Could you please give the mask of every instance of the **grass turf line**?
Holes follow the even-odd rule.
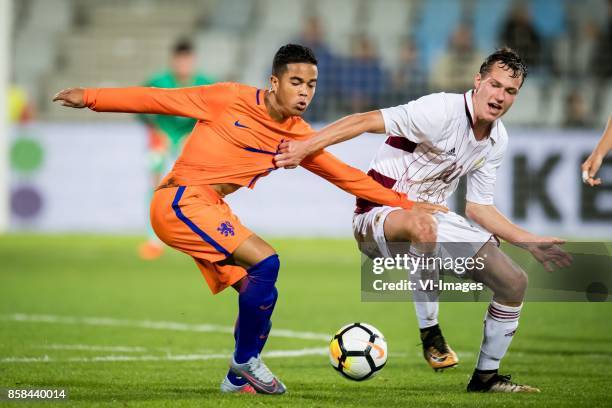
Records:
[[[497,403],[506,406],[609,406],[608,393],[612,359],[612,308],[610,304],[564,303],[529,303],[523,310],[520,326],[501,371],[511,373],[516,380],[541,387],[541,395],[472,395],[464,392],[480,343],[486,303],[442,303],[440,321],[450,345],[462,354],[460,367],[444,374],[434,374],[422,360],[413,308],[410,303],[360,303],[359,255],[352,241],[321,239],[271,239],[281,258],[279,286],[280,297],[273,319],[275,328],[331,334],[348,321],[365,321],[378,327],[386,336],[391,354],[387,367],[373,380],[363,383],[351,383],[334,373],[324,355],[267,359],[268,364],[289,387],[289,394],[281,397],[220,395],[217,388],[228,364],[223,358],[199,361],[68,362],[70,358],[90,359],[95,356],[130,355],[230,354],[233,340],[229,333],[162,330],[151,330],[135,327],[111,327],[0,320],[0,358],[48,356],[63,361],[43,363],[0,363],[0,387],[63,387],[69,390],[70,400],[60,406],[102,406],[119,403],[129,406],[353,406],[490,406]],[[0,315],[17,313],[175,322],[232,326],[237,311],[236,296],[230,290],[213,297],[190,258],[170,250],[157,262],[141,262],[134,254],[139,239],[126,237],[9,235],[0,237]],[[292,350],[325,346],[325,341],[271,337],[266,350]],[[61,348],[52,345],[87,345],[93,348],[132,347],[137,350],[128,352]]]

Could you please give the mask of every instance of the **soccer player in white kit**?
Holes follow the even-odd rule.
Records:
[[[467,387],[467,391],[498,392],[540,392],[537,388],[512,382],[509,376],[498,374],[498,369],[516,331],[527,284],[527,274],[499,249],[495,236],[527,250],[550,271],[554,265],[560,267],[569,266],[571,257],[556,245],[565,242],[558,238],[537,236],[510,222],[494,205],[494,191],[497,169],[501,164],[509,139],[500,118],[512,106],[527,75],[527,68],[515,51],[503,48],[488,56],[475,76],[473,89],[463,94],[435,93],[400,106],[347,116],[326,127],[308,141],[283,143],[276,158],[277,166],[290,168],[298,164],[301,159],[329,145],[350,139],[366,132],[383,134],[387,137],[372,161],[368,174],[386,187],[407,193],[410,199],[445,205],[449,196],[454,192],[461,176],[467,176],[466,215],[473,223],[455,213],[419,214],[358,199],[352,227],[361,250],[368,256],[391,256],[390,242],[451,242],[472,243],[471,256],[484,258],[485,267],[481,271],[473,270],[469,276],[473,280],[484,283],[494,294],[485,316],[483,339],[476,367]],[[441,369],[456,365],[459,359],[443,338],[438,322],[438,301],[415,301],[415,307],[421,333],[425,358],[432,368]],[[369,253],[364,244],[373,242],[376,254]]]

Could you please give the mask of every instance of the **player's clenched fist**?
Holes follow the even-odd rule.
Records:
[[[600,154],[595,149],[587,159],[581,166],[583,182],[593,187],[601,184],[601,178],[595,178],[595,174],[597,173],[601,166],[603,161],[604,155]]]
[[[298,141],[285,141],[284,139],[278,147],[277,153],[274,158],[275,164],[278,168],[283,167],[289,169],[296,168],[306,156],[315,152],[311,147],[307,140],[302,142]]]
[[[600,178],[594,178],[601,166],[605,157],[612,149],[612,116],[610,116],[608,120],[606,128],[598,144],[585,162],[581,166],[583,182],[593,187],[601,184],[602,182]]]
[[[54,102],[59,101],[63,106],[75,108],[85,108],[84,97],[84,88],[69,88],[61,91],[56,94],[53,99]]]

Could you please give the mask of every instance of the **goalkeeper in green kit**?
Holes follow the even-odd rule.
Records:
[[[169,172],[181,151],[183,144],[195,125],[196,120],[191,118],[162,115],[141,115],[140,119],[148,126],[148,155],[150,179],[152,191],[159,183],[164,175]],[[181,39],[174,45],[169,69],[155,75],[146,82],[143,86],[162,88],[176,88],[198,86],[212,84],[214,80],[195,71],[195,55],[193,45],[187,40]],[[139,250],[140,257],[147,260],[157,259],[163,253],[163,244],[158,240],[148,222],[148,238],[146,242],[140,245]]]

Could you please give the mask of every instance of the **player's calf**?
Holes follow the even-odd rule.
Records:
[[[494,298],[490,303],[485,314],[483,340],[481,346],[475,371],[467,391],[504,392],[538,392],[533,387],[525,386],[511,382],[509,376],[501,376],[497,374],[501,361],[505,355],[518,329],[522,303],[527,286],[527,277],[525,272],[495,246],[487,243],[477,256],[483,256],[485,260],[485,268],[478,272],[474,279],[483,283],[494,292]]]
[[[251,357],[255,357],[261,352],[260,348],[261,344],[260,336],[266,331],[270,324],[270,319],[275,306],[278,294],[275,284],[280,266],[278,255],[272,255],[254,265],[247,270],[248,274],[247,281],[241,286],[239,296],[239,315],[236,327],[236,348],[234,356],[238,363],[246,363]]]
[[[509,271],[505,277],[505,278],[497,288],[493,289],[494,297],[498,302],[510,305],[514,305],[521,304],[524,298],[528,284],[528,275],[520,268],[516,267]]]

